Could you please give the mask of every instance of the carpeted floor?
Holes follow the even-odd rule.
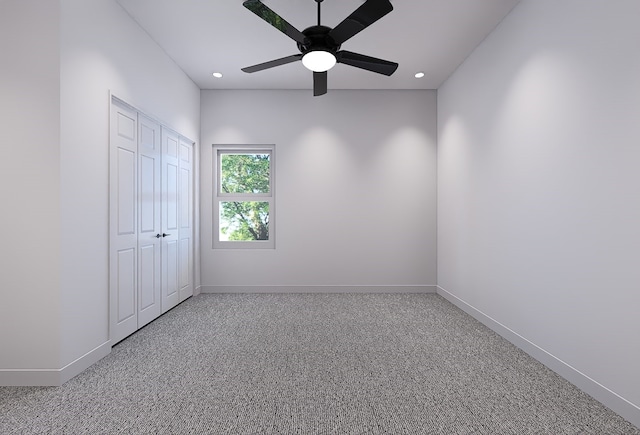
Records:
[[[239,295],[202,295],[192,298],[114,347],[110,355],[60,388],[0,387],[0,434],[143,434],[281,433],[286,434],[382,433],[399,434],[640,434],[639,430],[437,295],[395,294],[247,294]]]

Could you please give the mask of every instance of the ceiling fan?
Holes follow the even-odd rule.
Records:
[[[398,67],[396,63],[340,49],[341,45],[346,41],[392,11],[393,7],[389,0],[367,0],[350,15],[334,28],[321,25],[321,4],[324,0],[316,0],[318,12],[318,24],[307,28],[302,32],[298,30],[259,0],[245,0],[242,5],[248,9],[268,23],[297,42],[300,53],[241,69],[245,72],[252,73],[301,60],[304,66],[313,72],[313,84],[314,96],[326,94],[327,90],[327,71],[337,63],[341,63],[388,76],[392,75]]]

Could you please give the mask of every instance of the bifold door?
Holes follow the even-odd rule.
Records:
[[[113,99],[111,110],[110,153],[110,328],[111,342],[115,343],[121,340],[193,294],[193,143],[118,100]]]
[[[161,220],[161,203],[162,199],[161,176],[162,153],[160,138],[160,125],[142,115],[138,114],[139,139],[138,144],[138,196],[137,200],[139,213],[138,240],[138,296],[139,294],[137,328],[141,328],[161,314],[162,231]]]
[[[181,260],[179,263],[178,280],[179,295],[181,302],[193,295],[194,289],[194,246],[193,242],[194,234],[194,190],[193,186],[194,174],[194,147],[192,143],[181,137],[179,144],[179,187],[180,191],[178,205],[179,216],[178,247],[179,256]]]
[[[138,165],[137,150],[138,140],[137,113],[127,108],[112,104],[110,140],[110,239],[109,272],[110,282],[109,286],[110,296],[110,336],[114,343],[137,330],[138,283],[137,262],[138,213],[137,194]]]

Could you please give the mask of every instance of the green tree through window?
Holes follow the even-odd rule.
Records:
[[[219,152],[220,164],[220,176],[219,180],[221,197],[219,211],[219,228],[221,240],[234,241],[260,241],[269,240],[270,201],[256,200],[263,196],[268,196],[271,192],[271,153],[257,153]]]
[[[220,231],[231,241],[269,240],[269,206],[268,202],[247,202],[233,201],[233,202],[221,202],[221,220]]]

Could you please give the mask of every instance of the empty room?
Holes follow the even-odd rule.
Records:
[[[633,0],[0,0],[0,112],[7,135],[0,150],[0,219],[6,232],[0,274],[0,433],[227,433],[640,434],[640,25],[640,2]]]

